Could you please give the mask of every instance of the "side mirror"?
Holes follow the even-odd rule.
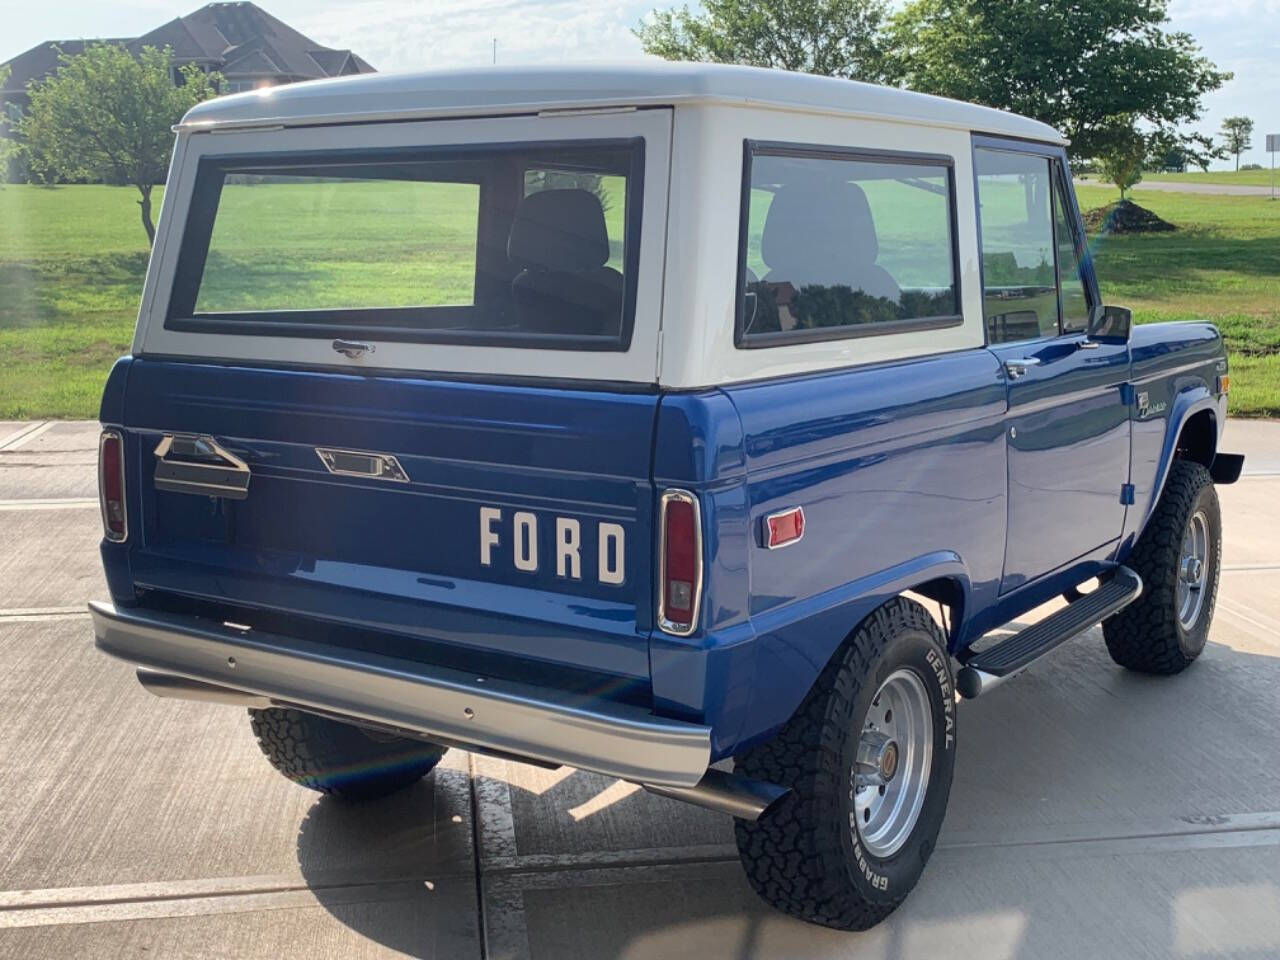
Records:
[[[1132,324],[1132,312],[1129,308],[1117,306],[1103,306],[1097,310],[1090,326],[1088,334],[1090,338],[1124,341],[1129,341]]]

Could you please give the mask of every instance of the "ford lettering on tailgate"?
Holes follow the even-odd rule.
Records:
[[[533,512],[516,511],[507,516],[499,507],[481,506],[479,512],[479,539],[480,563],[489,568],[500,551],[509,551],[516,570],[536,575],[540,568],[538,518]],[[601,521],[597,523],[594,531],[586,530],[587,537],[594,533],[598,545],[596,578],[601,584],[618,585],[625,583],[625,529],[619,524]],[[556,516],[554,520],[553,560],[556,576],[574,580],[582,579],[581,545],[584,533],[582,524],[578,519]]]

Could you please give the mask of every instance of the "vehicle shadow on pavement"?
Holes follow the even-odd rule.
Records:
[[[323,795],[314,802],[299,825],[297,853],[301,873],[316,901],[347,927],[377,943],[409,956],[446,958],[479,956],[474,866],[466,774],[457,770],[441,769],[406,790],[376,801],[344,802]],[[447,790],[437,780],[449,781]]]
[[[616,793],[602,812],[580,816],[582,797],[607,790],[608,781],[588,774],[543,775],[544,790],[505,781],[515,819],[540,817],[515,831],[538,854],[508,858],[497,872],[482,874],[490,957],[583,958],[754,958],[851,957],[894,960],[923,957],[1058,957],[1067,942],[1075,955],[1098,957],[1215,956],[1258,958],[1280,956],[1280,793],[1273,719],[1280,710],[1280,656],[1210,642],[1200,662],[1179,677],[1157,678],[1132,674],[1111,665],[1096,628],[998,690],[960,708],[961,749],[948,820],[922,883],[888,921],[865,933],[841,933],[805,924],[771,910],[748,887],[723,831],[704,812],[640,792]],[[445,769],[448,791],[428,781],[380,802],[351,806],[320,798],[299,827],[298,860],[317,900],[346,925],[375,942],[412,956],[465,956],[447,948],[478,927],[475,874],[448,831],[469,830],[472,814],[455,791],[462,771]],[[673,851],[701,834],[705,856],[659,857],[627,837],[652,839],[657,832]],[[616,850],[585,865],[571,859],[549,870],[543,850],[553,847],[590,855]]]

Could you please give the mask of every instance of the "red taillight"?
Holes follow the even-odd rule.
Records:
[[[107,430],[101,434],[99,454],[99,481],[100,503],[106,539],[118,542],[127,539],[127,517],[126,513],[123,440],[119,431]]]
[[[664,493],[661,500],[660,585],[659,622],[664,631],[679,634],[689,634],[695,628],[702,584],[701,534],[698,504],[693,495],[685,491],[671,490]]]

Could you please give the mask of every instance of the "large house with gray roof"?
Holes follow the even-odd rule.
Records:
[[[306,80],[373,72],[374,68],[351,50],[330,48],[317,43],[250,2],[215,2],[160,26],[138,38],[115,38],[96,41],[122,45],[134,52],[146,47],[171,48],[175,78],[178,68],[190,64],[222,74],[221,92],[228,93]],[[60,51],[73,55],[82,51],[91,40],[46,41],[0,65],[12,68],[0,97],[8,115],[27,106],[27,85],[56,71]]]

